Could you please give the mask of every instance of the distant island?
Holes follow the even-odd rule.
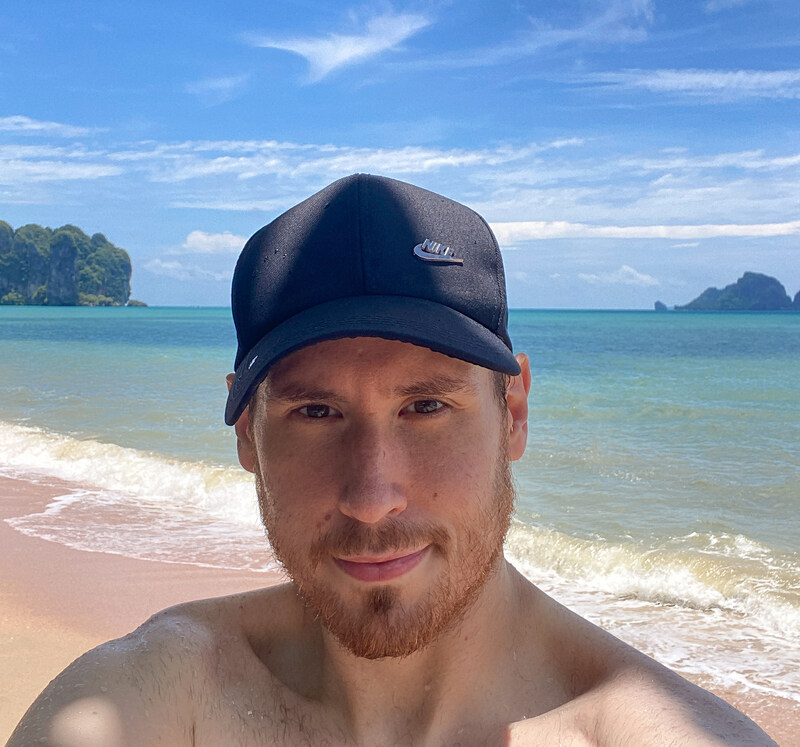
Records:
[[[777,279],[763,274],[752,272],[746,272],[737,282],[720,289],[712,287],[707,289],[697,298],[685,305],[673,307],[678,311],[686,310],[719,311],[800,311],[800,291],[791,299],[784,287]],[[655,311],[668,311],[667,306],[659,301],[655,301]]]
[[[75,225],[65,225],[55,230],[30,223],[15,230],[6,221],[0,221],[0,305],[98,306],[146,305],[130,298],[131,261],[127,252],[114,245],[101,233],[96,233],[90,237]]]

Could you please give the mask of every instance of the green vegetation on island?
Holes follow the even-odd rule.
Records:
[[[800,311],[800,290],[793,299],[787,294],[785,287],[775,278],[755,272],[746,272],[737,282],[720,289],[713,287],[707,289],[694,300],[682,306],[674,306],[675,310],[726,311]],[[658,300],[655,305],[656,311],[664,311],[668,308]]]
[[[25,225],[15,230],[6,222],[0,220],[0,305],[107,306],[144,305],[130,300],[131,261],[127,252],[112,244],[103,234],[97,233],[89,237],[78,226],[66,225],[54,230],[34,224]]]

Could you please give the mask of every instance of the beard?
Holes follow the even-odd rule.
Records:
[[[474,603],[497,564],[509,526],[515,498],[512,476],[504,445],[497,458],[491,496],[475,496],[475,509],[462,515],[454,536],[442,527],[432,523],[412,522],[400,516],[390,518],[380,525],[367,525],[347,517],[345,522],[314,540],[309,547],[294,533],[289,533],[270,495],[268,480],[256,474],[256,485],[263,522],[275,555],[293,581],[302,600],[343,647],[356,656],[374,660],[389,657],[404,657],[422,649],[459,622]],[[319,579],[317,569],[326,558],[385,554],[424,546],[443,562],[444,567],[427,591],[416,600],[404,600],[402,590],[390,584],[375,586],[346,597]]]

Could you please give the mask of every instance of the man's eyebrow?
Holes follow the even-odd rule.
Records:
[[[305,386],[301,384],[288,384],[276,387],[270,381],[266,388],[266,396],[268,401],[273,400],[278,400],[282,402],[289,403],[304,401],[305,402],[321,402],[334,400],[340,398],[340,395],[333,391],[320,388]]]
[[[474,393],[477,389],[476,384],[468,377],[455,377],[443,375],[412,382],[398,386],[395,390],[395,394],[402,396],[426,395],[439,396],[458,393]]]
[[[394,394],[401,397],[416,396],[441,396],[458,393],[474,393],[477,389],[475,383],[469,378],[444,375],[417,380],[399,385],[394,390]],[[265,391],[267,401],[278,401],[289,404],[296,402],[322,402],[340,400],[342,395],[332,390],[311,386],[307,386],[300,383],[287,383],[277,386],[268,381]]]

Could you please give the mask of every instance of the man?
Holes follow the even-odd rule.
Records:
[[[255,476],[260,509],[274,552],[291,576],[291,583],[251,593],[183,605],[161,612],[128,637],[105,644],[76,661],[45,690],[11,738],[11,745],[387,745],[769,745],[774,743],[744,715],[560,606],[519,574],[501,552],[515,498],[508,463],[523,456],[527,434],[528,359],[511,352],[502,264],[495,238],[482,218],[459,203],[395,180],[357,174],[336,182],[279,217],[249,240],[239,260],[233,282],[233,312],[240,346],[229,382],[226,422],[235,426],[240,463]]]

